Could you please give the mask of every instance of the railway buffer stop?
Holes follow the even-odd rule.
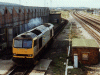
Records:
[[[72,39],[72,54],[71,52],[72,58],[72,62],[74,62],[74,67],[76,63],[76,67],[78,63],[79,62],[85,65],[93,65],[98,64],[99,60],[99,46],[96,42],[95,40],[91,39]],[[74,57],[77,55],[77,58]],[[74,60],[78,59],[77,60],[77,61]]]

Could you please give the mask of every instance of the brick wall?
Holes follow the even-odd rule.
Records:
[[[9,13],[13,11],[11,10],[9,11],[6,7],[5,9],[4,17],[5,19],[5,24],[11,24],[12,22],[12,13]]]
[[[0,26],[3,26],[4,24],[4,14],[3,16],[0,12]]]
[[[20,21],[19,20],[18,12],[18,8],[14,8],[14,6],[12,12],[13,10],[13,18],[12,16],[13,20],[13,23],[16,22]]]
[[[50,22],[55,23],[61,23],[61,14],[50,14]]]
[[[78,54],[78,61],[82,63],[83,64],[87,65],[91,65],[98,64],[99,60],[99,49],[97,48],[72,48],[72,61],[74,61],[74,54]],[[85,60],[84,60],[82,55],[84,54],[88,56],[89,57]]]
[[[0,27],[1,29],[0,30],[3,29],[4,26],[5,28],[7,32],[6,34],[5,32],[5,35],[7,35],[2,37],[7,37],[6,42],[8,43],[6,44],[10,46],[7,47],[11,47],[12,43],[12,39],[13,38],[16,37],[14,36],[21,33],[27,31],[27,23],[28,23],[30,19],[38,17],[44,17],[46,20],[45,16],[46,18],[47,15],[44,16],[44,14],[43,16],[44,12],[47,14],[46,10],[44,11],[45,10],[43,9],[48,9],[44,7],[23,7],[25,6],[21,7],[17,6],[11,7],[12,6],[5,7],[7,6],[1,6],[0,9]],[[12,31],[12,32],[10,35],[9,33],[11,29]],[[0,34],[4,34],[3,33],[0,33]],[[1,37],[0,40],[2,39]],[[9,37],[13,37],[11,38]]]
[[[14,6],[16,7],[4,7],[2,8],[1,6],[0,11],[0,26],[2,27],[8,25],[12,25],[17,22],[24,21],[25,24],[25,20],[29,20],[33,18],[45,16],[47,16],[48,13],[47,8],[39,7],[40,8],[36,7],[18,7]],[[4,15],[3,13],[4,10]],[[1,12],[1,10],[2,10],[2,11]]]

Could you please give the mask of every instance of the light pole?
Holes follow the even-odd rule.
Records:
[[[45,0],[44,1],[44,8],[45,6]]]
[[[50,0],[51,4],[50,4],[52,8],[52,0]]]
[[[21,5],[21,0],[19,0],[19,4]]]

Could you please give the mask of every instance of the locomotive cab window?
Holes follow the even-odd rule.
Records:
[[[39,40],[39,50],[42,46],[42,36]]]
[[[32,40],[23,40],[23,48],[32,48]]]
[[[14,47],[17,48],[22,48],[22,40],[14,40]]]
[[[34,46],[38,45],[37,44],[37,40],[34,40]]]
[[[32,48],[32,40],[26,40],[28,39],[22,40],[17,39],[15,40],[14,41],[14,47],[17,48]]]

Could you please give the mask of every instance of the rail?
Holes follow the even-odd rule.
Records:
[[[82,16],[79,15],[74,13],[72,15],[92,37],[94,37],[100,45],[100,36],[95,32],[84,22],[86,20],[81,18]],[[89,24],[89,22],[87,22]],[[81,19],[80,18],[81,18]]]

